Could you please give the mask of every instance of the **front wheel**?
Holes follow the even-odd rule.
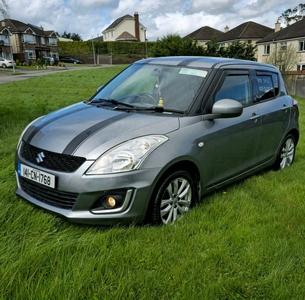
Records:
[[[177,171],[168,176],[159,186],[158,184],[157,190],[153,197],[152,202],[151,219],[152,223],[157,225],[164,224],[174,224],[182,215],[188,211],[191,206],[196,202],[197,196],[196,185],[193,178],[188,172],[184,171]]]
[[[283,169],[290,166],[291,166],[294,160],[296,148],[296,141],[293,135],[289,134],[290,135],[287,135],[281,147],[274,165],[272,169],[279,170]]]

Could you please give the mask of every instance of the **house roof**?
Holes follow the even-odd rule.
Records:
[[[103,32],[103,33],[110,30],[115,28],[122,22],[126,19],[134,20],[134,17],[128,14],[125,15],[117,19],[106,28]],[[145,28],[147,28],[142,24],[140,22],[140,25]]]
[[[225,33],[218,38],[218,42],[222,42],[238,40],[245,40],[260,39],[274,32],[274,29],[268,27],[251,21],[249,21],[241,24]]]
[[[44,31],[42,27],[34,26],[36,25],[28,24],[24,23],[17,20],[9,19],[5,19],[3,20],[5,23],[7,28],[8,27],[9,27],[11,32],[13,33],[20,32],[24,32],[27,30],[31,30],[36,34],[42,36],[49,36],[55,31],[49,30],[51,31]]]
[[[293,24],[286,27],[263,38],[256,43],[262,43],[274,41],[283,40],[293,39],[298,38],[305,37],[305,19],[303,19],[299,21],[294,23]]]
[[[137,41],[137,38],[133,36],[133,35],[126,31],[123,32],[123,33],[119,35],[116,39],[116,41]]]
[[[208,26],[204,26],[187,35],[183,38],[190,38],[194,40],[211,40],[213,36],[219,37],[223,34],[223,32],[216,29],[212,28]]]

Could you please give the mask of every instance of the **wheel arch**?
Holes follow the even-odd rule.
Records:
[[[157,177],[154,185],[153,190],[150,196],[149,203],[147,207],[145,220],[149,223],[149,215],[152,205],[153,200],[157,193],[158,189],[161,185],[162,183],[168,175],[177,171],[185,171],[189,173],[189,174],[193,179],[196,185],[197,193],[196,199],[194,204],[200,200],[201,194],[201,179],[199,170],[197,166],[193,161],[187,160],[183,160],[181,161],[175,162],[175,163],[171,165],[162,172],[161,175]]]
[[[292,129],[288,132],[286,136],[290,134],[292,134],[294,137],[296,141],[296,145],[297,144],[299,140],[299,136],[300,134],[298,130],[294,128],[295,129]]]

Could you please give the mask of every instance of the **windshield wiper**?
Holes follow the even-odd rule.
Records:
[[[124,107],[116,107],[115,110],[121,110],[132,111],[149,112],[165,113],[170,114],[174,113],[179,114],[185,114],[185,111],[173,109],[161,107],[162,106],[153,106],[149,107],[128,107],[130,108]]]
[[[97,100],[91,101],[94,103],[102,103],[98,106],[109,106],[109,102],[110,103],[116,106],[116,108],[119,104],[120,105],[130,108],[134,108],[134,106],[130,104],[118,101],[119,100],[113,99],[102,99],[102,98]]]

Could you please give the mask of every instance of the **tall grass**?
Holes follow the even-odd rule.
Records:
[[[263,172],[206,197],[204,201],[173,226],[161,227],[114,227],[110,228],[76,225],[36,208],[15,196],[14,151],[19,136],[26,124],[37,117],[61,107],[86,99],[101,85],[124,67],[120,66],[111,68],[77,71],[48,75],[10,84],[0,85],[0,189],[1,193],[0,202],[0,299],[173,299],[304,299],[305,291],[304,271],[305,267],[305,249],[304,245],[305,227],[305,191],[304,187],[305,145],[301,135],[294,166],[279,172]],[[301,109],[300,126],[304,129],[304,120],[302,114],[305,104],[303,99],[298,99]]]

